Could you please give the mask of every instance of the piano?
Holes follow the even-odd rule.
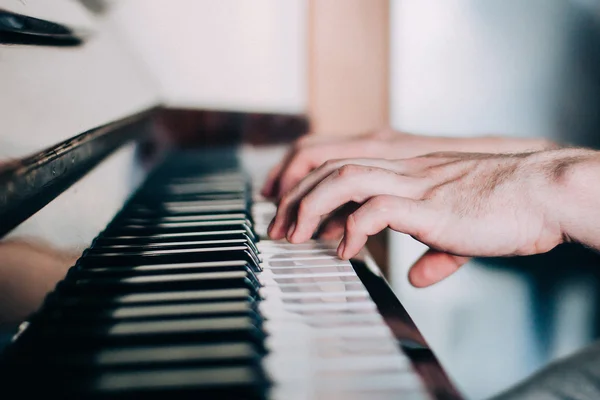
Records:
[[[29,316],[17,328],[0,356],[0,396],[6,398],[48,395],[55,398],[170,398],[342,399],[461,399],[459,394],[367,251],[347,262],[335,257],[336,244],[316,238],[302,245],[269,240],[265,232],[276,206],[256,193],[261,181],[254,162],[273,153],[259,147],[249,150],[246,142],[265,143],[269,126],[276,126],[278,140],[289,140],[307,128],[305,119],[290,116],[174,109],[151,101],[150,107],[128,106],[135,111],[91,127],[5,164],[0,171],[0,234],[9,237],[64,197],[74,187],[107,164],[124,148],[135,146],[141,176],[126,199]],[[2,21],[23,21],[4,28],[5,43],[29,46],[85,46],[85,39],[64,27],[45,24],[22,15],[4,11]],[[180,139],[178,146],[160,144],[155,131],[166,129]],[[190,134],[203,137],[192,149],[181,145]]]

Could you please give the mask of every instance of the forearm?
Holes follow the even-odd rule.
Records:
[[[367,154],[376,154],[380,157],[394,159],[408,158],[436,152],[490,153],[520,153],[560,148],[559,145],[545,138],[518,138],[495,136],[465,137],[440,137],[409,134],[401,132],[386,130],[372,135],[373,141],[369,143],[372,148],[363,148]],[[358,143],[364,146],[364,143]]]
[[[462,138],[437,138],[442,151],[452,151],[482,153],[520,153],[559,148],[557,144],[545,138],[518,138],[495,136],[480,136],[482,137]]]
[[[548,172],[552,181],[554,196],[548,199],[548,205],[558,217],[564,241],[571,242],[577,242],[600,251],[600,152],[596,151],[580,149],[566,149],[557,151],[562,154],[560,158],[553,162]]]

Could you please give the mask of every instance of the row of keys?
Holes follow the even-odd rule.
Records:
[[[6,354],[2,369],[21,393],[49,393],[66,397],[176,397],[301,399],[428,398],[408,359],[404,355],[350,262],[338,260],[333,244],[318,241],[297,245],[261,240],[275,208],[271,203],[253,201],[246,177],[230,167],[228,156],[217,153],[201,158],[188,155],[170,159],[149,178],[47,298],[42,309],[27,322]]]
[[[261,282],[259,309],[265,320],[264,328],[267,333],[266,345],[268,352],[263,363],[274,384],[272,394],[274,398],[289,399],[398,399],[420,399],[429,398],[409,359],[403,353],[350,262],[337,259],[334,243],[314,241],[300,245],[293,245],[279,242],[263,241],[258,245],[264,260],[259,278]]]
[[[177,395],[200,394],[223,397],[265,398],[270,383],[262,368],[261,360],[266,352],[264,321],[257,306],[262,285],[258,277],[261,262],[249,209],[250,193],[243,176],[233,173],[188,175],[175,177],[170,174],[150,180],[128,203],[124,209],[95,241],[46,301],[41,310],[31,318],[8,353],[7,373],[17,381],[26,376],[44,390],[67,396],[96,396]]]

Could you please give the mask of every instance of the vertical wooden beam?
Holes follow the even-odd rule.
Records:
[[[389,125],[389,0],[308,0],[308,111],[312,133],[320,135],[351,135],[368,132]],[[383,232],[369,239],[367,246],[385,275],[389,271],[388,260],[387,232]]]
[[[339,135],[360,133],[388,125],[389,121],[389,0],[308,0],[308,113],[311,120],[312,130],[316,134]]]

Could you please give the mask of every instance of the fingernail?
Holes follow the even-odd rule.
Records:
[[[290,227],[287,233],[287,238],[289,241],[292,237],[296,228],[296,222],[293,222]]]

